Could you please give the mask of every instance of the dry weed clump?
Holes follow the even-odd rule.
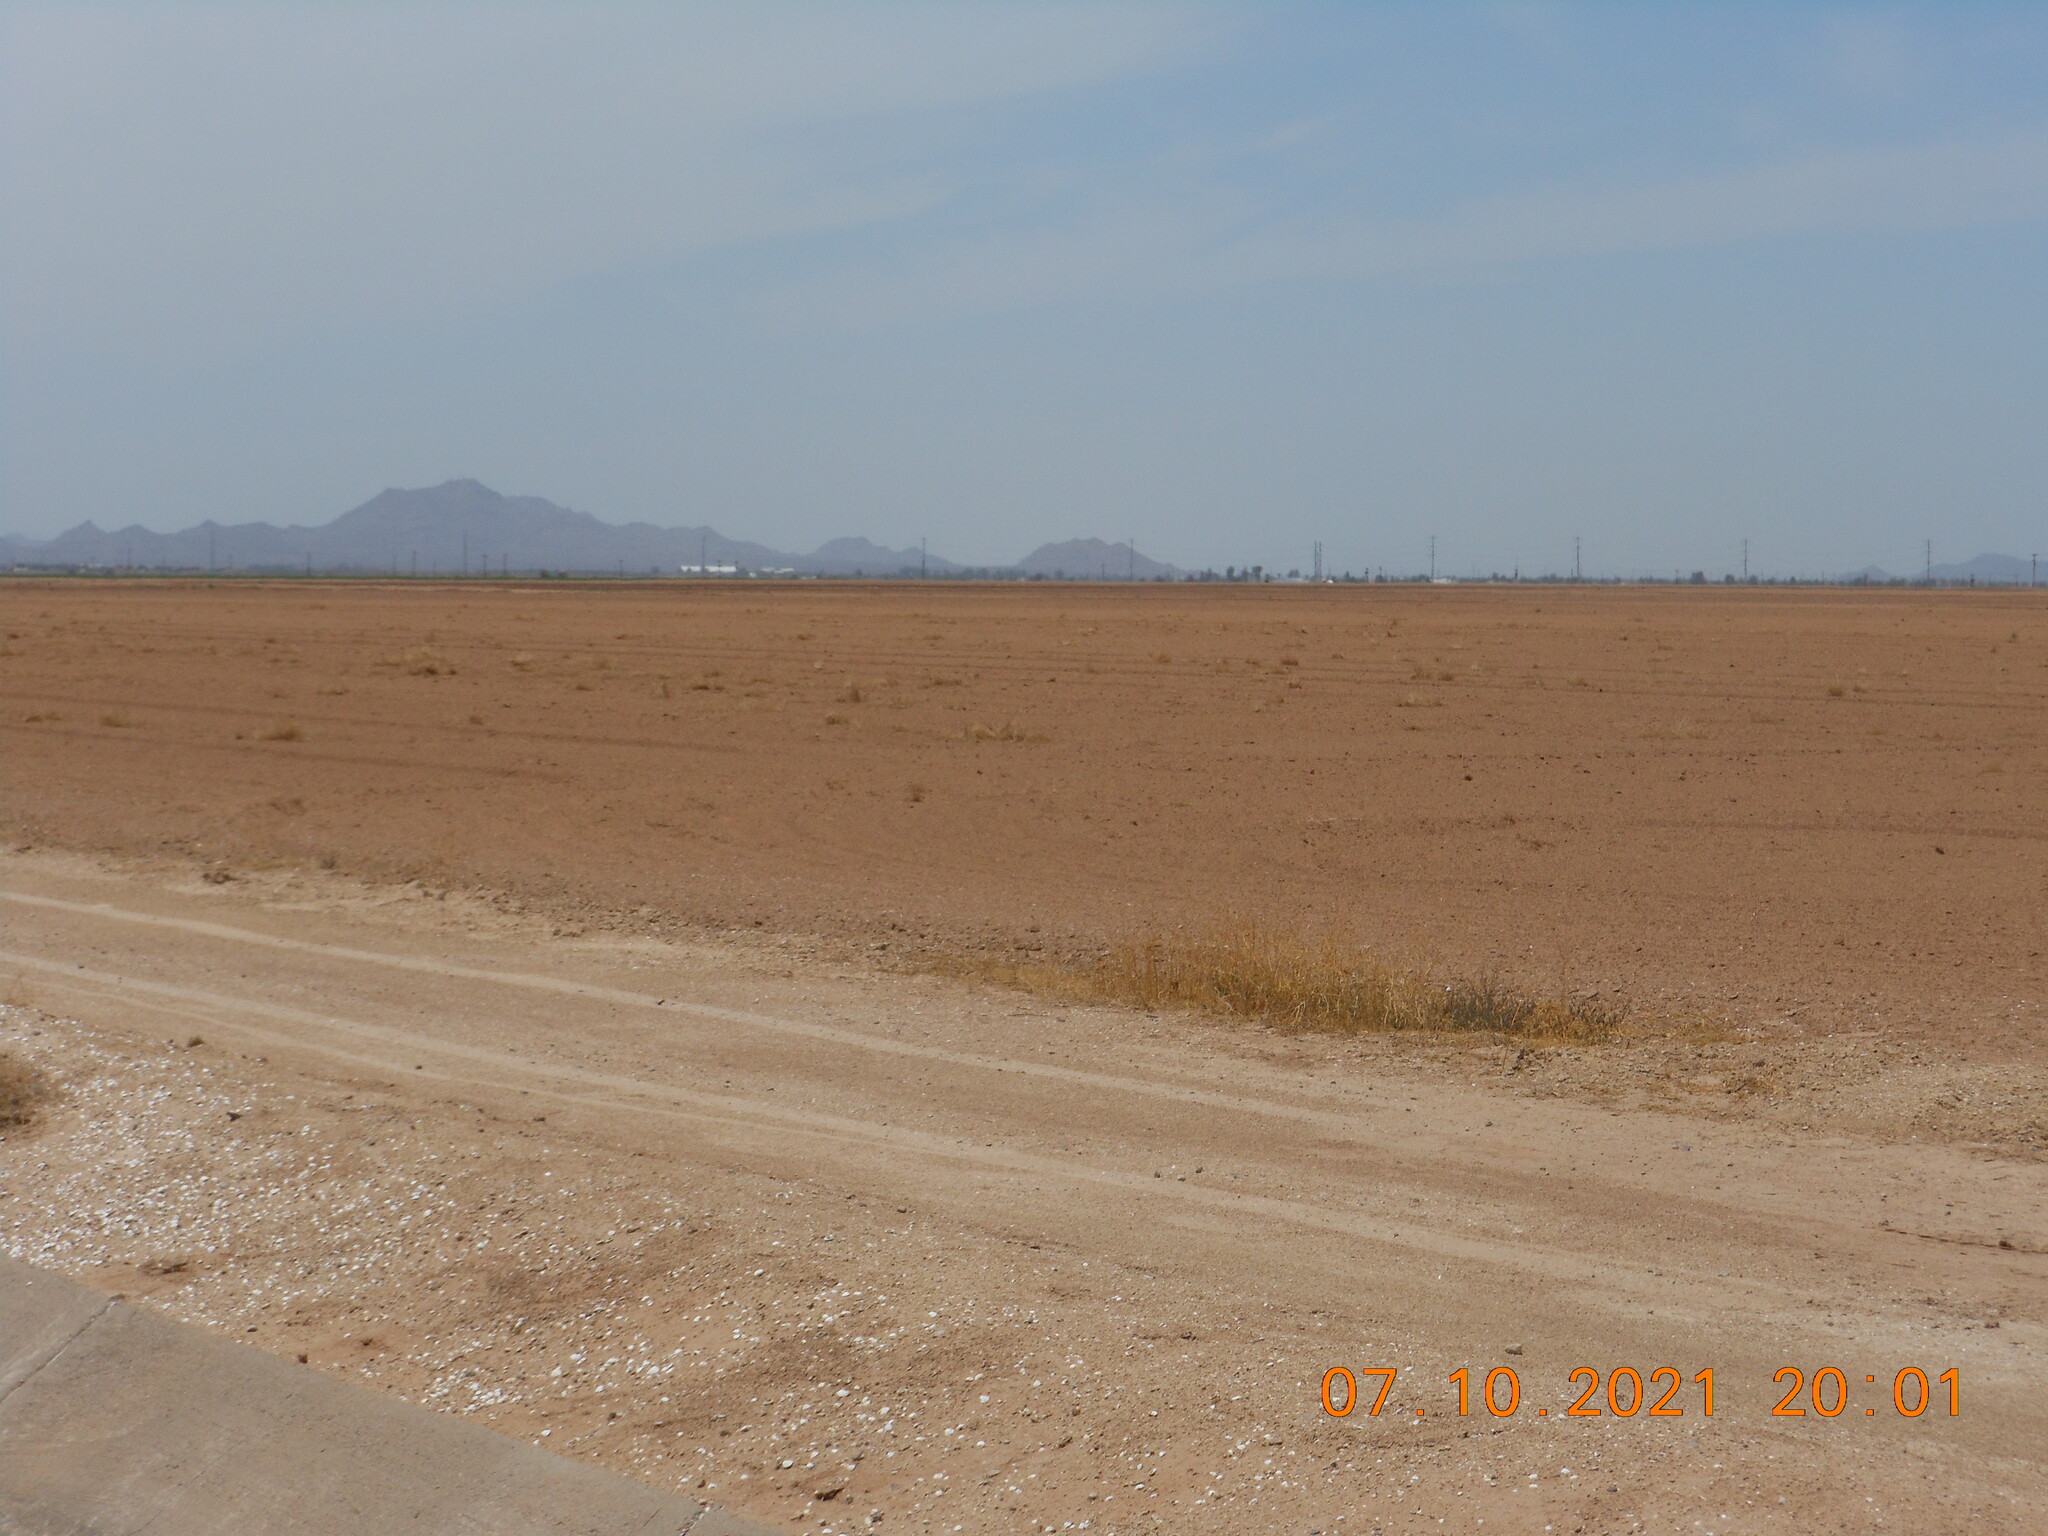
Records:
[[[976,741],[1033,742],[1047,739],[1043,734],[1020,727],[1013,721],[1005,721],[999,727],[977,723],[968,725],[963,732],[965,740]]]
[[[284,721],[271,726],[262,733],[261,739],[266,741],[293,742],[302,740],[304,736],[303,728],[297,721]]]
[[[33,1067],[10,1055],[0,1054],[0,1131],[27,1128],[35,1122],[42,1107],[53,1095],[47,1079]]]
[[[445,656],[429,647],[414,647],[397,656],[387,658],[375,664],[380,667],[397,669],[414,676],[456,675],[456,668]]]
[[[1196,935],[1176,933],[1118,944],[1087,966],[985,963],[973,968],[988,979],[1077,1002],[1103,1002],[1153,1009],[1173,1007],[1260,1021],[1286,1028],[1372,1033],[1437,1031],[1494,1033],[1528,1039],[1591,1043],[1609,1040],[1625,1019],[1621,1004],[1534,995],[1498,978],[1447,981],[1422,970],[1392,967],[1353,945],[1281,935],[1246,923]]]

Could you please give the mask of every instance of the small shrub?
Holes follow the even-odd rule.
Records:
[[[120,711],[107,711],[100,715],[99,722],[103,727],[124,728],[132,726],[133,722],[130,717]]]
[[[54,1091],[46,1078],[33,1066],[10,1055],[0,1054],[0,1131],[27,1128],[35,1122],[45,1104],[54,1097]]]
[[[274,725],[262,733],[261,739],[267,741],[294,742],[302,740],[304,733],[299,723],[295,721],[286,721]]]

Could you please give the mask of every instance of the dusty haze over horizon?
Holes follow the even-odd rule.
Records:
[[[2048,15],[2016,7],[1695,8],[1066,6],[0,5],[0,485],[0,532],[43,538],[76,524],[319,523],[389,487],[469,477],[627,522],[714,527],[787,550],[851,534],[979,565],[1075,535],[1125,541],[1182,566],[1307,567],[1317,539],[1332,569],[1423,569],[1432,535],[1445,572],[1569,570],[1578,536],[1588,575],[1738,569],[1803,574],[1948,562],[2042,548],[2044,216],[2048,216]]]

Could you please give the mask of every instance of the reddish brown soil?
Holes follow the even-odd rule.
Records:
[[[510,892],[563,910],[636,910],[913,945],[1081,947],[1130,931],[1241,914],[1285,927],[1335,928],[1407,957],[1759,1020],[1853,1021],[2031,1055],[2042,1039],[2026,1000],[2048,993],[2048,606],[2042,593],[854,585],[453,585],[29,582],[7,586],[0,804],[14,839],[132,854],[194,854],[229,868],[321,860],[348,872]]]
[[[2037,594],[1684,591],[26,583],[6,587],[0,723],[0,1048],[51,1085],[34,1125],[0,1128],[0,1248],[355,1379],[804,1531],[1366,1532],[2041,1530],[2048,1497],[2041,1376],[2048,1349],[2048,1053],[2043,1043],[2048,608]],[[1023,995],[897,963],[905,951],[1082,951],[1118,934],[1233,917],[1348,933],[1399,955],[1628,998],[1654,1027],[1596,1046],[1298,1034]],[[1715,1369],[1716,1415],[1568,1417],[1573,1369]],[[1387,1414],[1325,1415],[1316,1388],[1329,1366],[1400,1368]],[[1449,1373],[1513,1367],[1525,1387],[1514,1415],[1456,1414]],[[1840,1418],[1771,1413],[1787,1365],[1862,1392]],[[1960,1372],[1962,1410],[1902,1416],[1888,1386],[1906,1366]]]

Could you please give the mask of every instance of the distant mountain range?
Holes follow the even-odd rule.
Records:
[[[1936,563],[1929,570],[1899,576],[1872,564],[1841,579],[1882,584],[1897,581],[1923,580],[1929,573],[1937,583],[1974,582],[1981,585],[2024,585],[2034,578],[2034,566],[2029,560],[2007,555],[1984,553],[1962,563]]]
[[[391,489],[326,524],[312,527],[205,523],[166,535],[136,526],[106,531],[89,521],[45,542],[0,537],[0,567],[346,571],[432,574],[481,571],[674,574],[686,568],[733,568],[746,572],[853,576],[950,575],[975,569],[912,549],[890,549],[863,538],[838,538],[804,555],[726,536],[711,527],[665,528],[646,523],[612,524],[539,498],[504,496],[472,479],[421,489]],[[1126,545],[1086,539],[1042,546],[1015,564],[990,569],[990,574],[1122,579],[1177,576],[1177,568],[1146,558]]]

